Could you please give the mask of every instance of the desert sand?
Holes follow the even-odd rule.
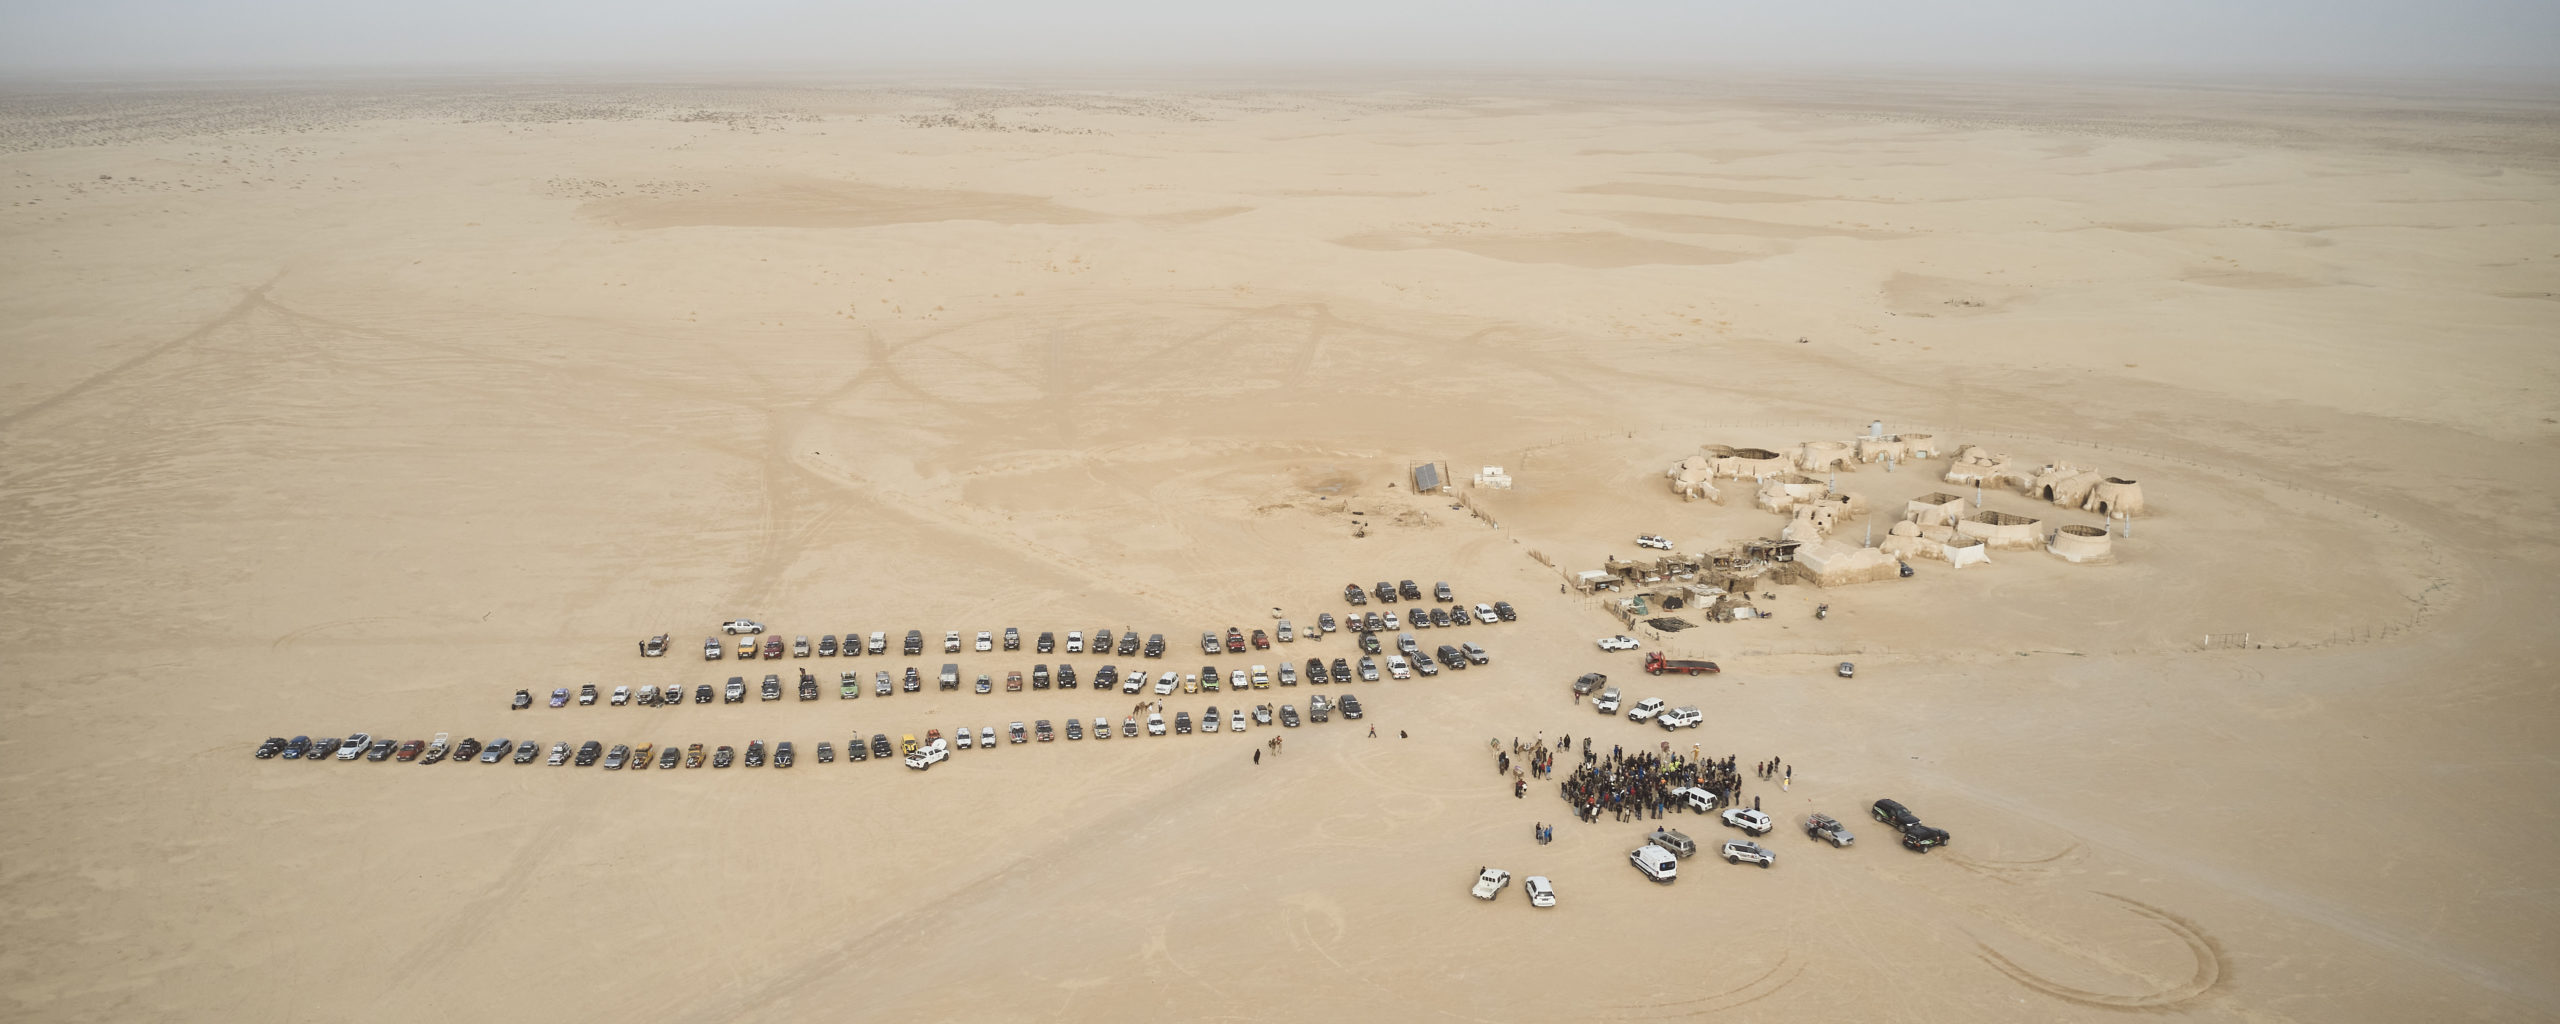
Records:
[[[2560,1018],[2553,511],[2560,494],[2560,158],[2550,96],[2450,90],[1793,80],[1016,86],[417,83],[12,88],[0,102],[0,524],[4,524],[0,1008],[10,1020],[1450,1020],[2278,1021]],[[1493,652],[1477,670],[1356,686],[1382,738],[1343,720],[1289,731],[1284,755],[1250,760],[1266,731],[967,750],[932,771],[809,759],[817,741],[1126,712],[1132,699],[1089,691],[834,697],[838,668],[1029,668],[1032,653],[815,660],[823,701],[508,711],[515,689],[712,682],[765,670],[694,653],[724,618],[761,618],[783,636],[958,629],[1162,631],[1188,671],[1198,631],[1341,610],[1341,585],[1407,577],[1519,606],[1520,621],[1459,633]],[[1681,503],[1660,470],[1698,447],[1848,439],[1867,423],[2140,477],[2153,508],[2102,566],[2025,551],[1883,584],[1775,588],[1773,620],[1704,626],[1645,646],[1722,662],[1721,676],[1653,679],[1590,641],[1620,626],[1558,580],[1661,532],[1694,549],[1775,533],[1782,520],[1740,502]],[[1750,788],[1782,822],[1771,871],[1698,859],[1657,887],[1624,860],[1648,825],[1573,822],[1550,782],[1515,800],[1486,742],[1570,733],[1633,749],[1663,734],[1573,703],[1565,684],[1584,671],[1707,712],[1680,746],[1797,766],[1792,786]],[[262,738],[354,732],[607,743],[797,741],[799,767],[685,771],[254,761]],[[1518,484],[1463,511],[1398,483],[1418,461],[1507,466]],[[1841,475],[1883,514],[1942,485],[1944,459]],[[1936,854],[1899,850],[1865,807],[1890,795],[1955,836]],[[1560,907],[1466,898],[1485,864],[1555,879]],[[1859,845],[1816,847],[1791,824],[1814,809],[1847,819]],[[1219,666],[1353,652],[1344,635]],[[1992,490],[1985,507],[2097,522]],[[1668,822],[1707,843],[1736,834],[1695,816]],[[644,662],[632,642],[665,631],[676,650]]]

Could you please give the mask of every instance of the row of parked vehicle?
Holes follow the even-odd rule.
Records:
[[[765,636],[765,624],[744,619],[724,623],[724,632],[740,636],[734,647],[736,659],[878,655],[889,653],[889,635],[884,632],[834,634],[821,635],[813,642],[808,635],[795,636],[787,646],[780,636]],[[1063,643],[1056,632],[1040,632],[1032,644],[1038,653],[1088,653],[1161,658],[1169,652],[1164,633],[1152,633],[1142,640],[1134,629],[1115,633],[1107,628],[1093,631],[1090,638],[1081,630],[1065,632]],[[1272,643],[1318,638],[1339,628],[1329,613],[1320,616],[1316,628],[1301,633],[1290,620],[1278,620],[1273,631],[1229,627],[1223,632],[1203,631],[1202,646],[1207,654],[1268,650]],[[967,640],[961,630],[947,630],[940,641],[944,653],[960,653],[966,646],[980,652],[1022,649],[1024,633],[1017,627],[1005,627],[1000,633],[983,629]],[[927,642],[924,630],[907,630],[899,648],[907,657],[925,654]],[[663,633],[639,642],[643,657],[664,656],[670,637]],[[719,637],[707,637],[703,645],[704,660],[721,660],[727,651]]]
[[[1102,666],[1092,674],[1091,687],[1136,695],[1151,689],[1156,695],[1247,690],[1298,686],[1302,680],[1312,685],[1379,680],[1383,675],[1398,679],[1436,675],[1442,666],[1460,670],[1489,662],[1490,654],[1474,642],[1441,646],[1431,655],[1423,655],[1410,633],[1400,636],[1399,653],[1380,659],[1370,656],[1307,659],[1303,668],[1284,660],[1274,669],[1263,664],[1221,670],[1205,664],[1195,673]],[[682,685],[615,686],[607,699],[596,684],[584,684],[573,694],[567,686],[551,690],[548,706],[593,705],[602,700],[611,705],[678,706],[686,701]],[[977,693],[1078,688],[1082,681],[1074,665],[1040,663],[1027,673],[1009,669],[1000,684],[992,673],[976,673],[973,686]],[[779,674],[767,674],[753,691],[744,676],[732,676],[722,688],[700,683],[692,690],[693,703],[744,703],[752,691],[765,701],[783,700],[787,686]],[[871,689],[878,696],[921,691],[926,683],[919,667],[908,666],[898,678],[886,669],[875,673]],[[859,671],[842,671],[837,691],[840,699],[857,699],[864,688]],[[963,674],[958,663],[945,663],[935,680],[939,690],[961,690]],[[799,701],[816,701],[822,696],[817,678],[803,669],[795,689]],[[510,706],[518,711],[532,707],[536,699],[530,689],[514,693]]]
[[[498,738],[485,744],[473,737],[455,741],[445,732],[426,740],[395,741],[360,732],[344,738],[270,737],[254,751],[257,759],[398,761],[431,764],[446,760],[527,764],[544,758],[542,743]],[[736,751],[727,745],[708,750],[696,743],[681,752],[675,744],[606,745],[592,740],[575,747],[564,741],[549,746],[548,764],[587,766],[601,763],[608,769],[646,769],[654,753],[660,767],[730,767]],[[886,734],[874,734],[867,743],[858,736],[844,748],[849,761],[914,753],[936,744],[945,750],[995,746],[1000,742],[994,726],[976,729],[961,727],[947,740],[939,729],[930,729],[922,742],[910,733],[894,748]],[[1249,711],[1236,709],[1226,713],[1223,722],[1227,731],[1244,732],[1252,725],[1298,727],[1303,722],[1295,705],[1258,704]],[[1366,714],[1356,695],[1344,694],[1337,701],[1319,693],[1310,700],[1306,721],[1325,722],[1336,712],[1350,720]],[[1152,713],[1144,719],[1125,717],[1118,727],[1123,736],[1164,735],[1169,725],[1160,713]],[[1011,742],[1052,741],[1059,731],[1045,718],[1032,726],[1016,721],[1008,729]],[[790,768],[796,754],[792,743],[784,740],[772,749],[772,764]],[[1210,705],[1199,720],[1198,732],[1220,732],[1222,712]],[[745,766],[756,767],[766,763],[767,753],[762,740],[747,745]],[[1195,730],[1190,711],[1177,711],[1169,726],[1174,733],[1188,735]],[[1093,718],[1092,735],[1097,740],[1108,739],[1114,727],[1108,718]],[[837,754],[832,742],[820,742],[814,750],[819,763],[833,763]],[[1064,730],[1067,740],[1082,740],[1086,733],[1081,719],[1068,719]]]
[[[768,635],[766,624],[741,618],[722,624],[723,633],[735,637],[734,657],[740,660],[873,655],[887,655],[890,641],[886,631],[821,635],[813,642],[808,635],[795,636],[788,644],[778,635]],[[1507,601],[1417,609],[1400,619],[1397,612],[1355,614],[1346,621],[1352,632],[1436,628],[1516,620],[1516,611]],[[1089,640],[1085,631],[1067,631],[1062,644],[1056,632],[1039,632],[1033,645],[1038,653],[1088,653],[1161,658],[1169,651],[1164,633],[1152,633],[1142,640],[1134,629],[1115,633],[1107,628],[1093,631]],[[1279,620],[1272,631],[1231,627],[1201,633],[1202,652],[1212,654],[1267,650],[1272,643],[1318,638],[1339,628],[1331,612],[1318,615],[1316,627],[1301,633],[1290,620]],[[1024,635],[1018,627],[1006,627],[1000,632],[983,629],[967,640],[961,630],[946,630],[941,641],[943,653],[959,653],[966,645],[980,652],[1021,649]],[[899,650],[908,657],[924,654],[927,642],[924,630],[906,630]],[[1399,592],[1418,602],[1422,592],[1408,579],[1400,588],[1384,582],[1377,584],[1384,602],[1392,603]],[[670,635],[660,634],[638,642],[643,657],[661,657],[668,651]],[[702,649],[705,660],[720,660],[732,651],[719,637],[706,637]],[[1447,583],[1434,585],[1440,601],[1453,603]],[[1355,584],[1345,592],[1365,605],[1365,593]]]

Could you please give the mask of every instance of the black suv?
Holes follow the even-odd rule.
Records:
[[[1876,820],[1898,830],[1922,823],[1918,817],[1897,801],[1890,799],[1879,799],[1871,806],[1871,814]]]
[[[576,755],[575,764],[580,767],[592,766],[602,753],[602,747],[598,741],[586,741],[579,749]]]
[[[1355,606],[1365,605],[1369,599],[1366,593],[1357,583],[1346,585],[1344,596],[1348,604]]]
[[[1435,653],[1437,658],[1443,666],[1455,670],[1464,670],[1470,664],[1456,647],[1444,644],[1437,647]]]
[[[1072,665],[1067,663],[1062,663],[1057,667],[1056,678],[1056,686],[1061,689],[1072,689],[1077,687],[1078,681],[1076,672]]]
[[[1166,642],[1163,634],[1158,633],[1150,635],[1145,645],[1144,656],[1148,658],[1162,658],[1166,651]]]
[[[1338,707],[1344,718],[1354,720],[1362,718],[1364,713],[1361,705],[1356,696],[1351,694],[1345,694],[1339,700]]]
[[[1133,631],[1123,632],[1118,646],[1117,655],[1121,657],[1129,657],[1138,655],[1140,650],[1141,642]]]
[[[833,635],[824,635],[817,646],[817,655],[824,657],[836,656],[838,651],[837,638]]]
[[[1516,612],[1511,603],[1506,602],[1496,602],[1494,606],[1495,612],[1501,621],[1516,621]]]
[[[765,749],[762,740],[756,740],[750,742],[746,750],[744,762],[746,767],[758,767],[763,765],[765,760]]]
[[[1321,685],[1327,683],[1328,677],[1323,659],[1311,658],[1305,662],[1305,675],[1309,685]]]
[[[903,653],[909,656],[919,655],[923,653],[924,645],[924,638],[920,630],[911,629],[905,634],[903,646]]]
[[[1335,683],[1348,684],[1353,678],[1352,670],[1345,659],[1337,657],[1331,662],[1331,676]]]
[[[1414,579],[1401,580],[1398,586],[1398,593],[1402,599],[1410,601],[1421,601],[1421,592]]]
[[[1055,638],[1053,632],[1041,632],[1038,637],[1036,643],[1036,652],[1042,654],[1054,653],[1055,647]]]
[[[869,755],[864,739],[857,733],[846,743],[846,754],[848,762],[858,762],[866,760]]]
[[[1394,584],[1388,581],[1379,581],[1375,586],[1374,591],[1380,603],[1395,603],[1397,599],[1397,590]]]
[[[787,768],[793,765],[794,759],[794,751],[793,744],[789,741],[781,741],[776,748],[774,755],[774,765],[778,768]]]
[[[1435,599],[1446,604],[1453,601],[1452,590],[1448,582],[1443,581],[1435,583],[1434,592]]]
[[[884,734],[874,734],[870,746],[872,756],[878,758],[889,758],[894,756],[894,748],[888,737]]]
[[[1051,688],[1051,673],[1047,664],[1043,663],[1035,665],[1031,675],[1033,690],[1045,690]]]

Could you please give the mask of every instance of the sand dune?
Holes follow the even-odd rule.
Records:
[[[1348,83],[1329,90],[503,84],[40,92],[2,105],[0,551],[9,713],[0,723],[0,887],[16,917],[0,976],[11,1017],[45,1021],[218,1020],[313,1011],[398,1021],[496,1014],[586,1019],[1549,1020],[2552,1020],[2554,985],[2551,648],[2560,316],[2548,100],[2017,84],[1793,82],[1723,99],[1713,86]],[[1693,550],[1774,534],[1783,522],[1748,501],[1682,503],[1661,472],[1703,444],[1780,447],[1859,433],[1867,423],[2140,478],[2153,508],[2098,566],[2024,549],[1875,585],[1771,588],[1769,619],[1642,634],[1646,649],[1719,660],[1721,675],[1653,678],[1591,641],[1628,627],[1560,582],[1658,532]],[[1358,684],[1365,722],[970,750],[929,772],[809,759],[818,741],[1129,714],[1135,696],[1080,690],[834,697],[837,673],[1133,660],[998,652],[706,664],[692,652],[727,617],[761,617],[782,635],[997,629],[1165,632],[1180,672],[1353,654],[1346,635],[1245,655],[1197,656],[1199,631],[1342,610],[1343,583],[1412,578],[1518,606],[1519,621],[1422,636],[1483,643],[1492,662],[1435,678]],[[1826,810],[1861,836],[1839,851],[1781,829],[1769,871],[1696,858],[1665,888],[1625,864],[1647,823],[1571,823],[1552,782],[1514,798],[1486,744],[1572,733],[1639,750],[1665,734],[1573,701],[1564,684],[1585,671],[1706,713],[1670,743],[1798,767],[1792,783],[1746,790],[1784,821]],[[680,744],[794,740],[798,767],[683,771],[254,761],[261,738],[378,734]],[[824,700],[507,710],[517,688],[710,684],[809,667]],[[1875,511],[1838,531],[1853,541],[1945,483],[1925,460],[1838,474]],[[1514,489],[1416,497],[1406,473],[1419,461],[1509,467]],[[1864,808],[1891,795],[1956,835],[1935,854],[1898,850]],[[1560,907],[1465,898],[1484,864],[1555,879]],[[2098,515],[1990,488],[1982,508],[2088,526]],[[1168,697],[1167,712],[1238,706],[1223,692]],[[1706,843],[1734,833],[1694,815],[1668,822]],[[632,641],[664,631],[679,649],[644,661]],[[1308,685],[1250,695],[1305,706]]]

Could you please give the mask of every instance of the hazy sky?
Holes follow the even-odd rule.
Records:
[[[0,73],[103,71],[292,71],[355,68],[678,66],[724,69],[765,64],[859,72],[944,63],[978,69],[1305,62],[1578,65],[1653,70],[1864,66],[2334,72],[2551,74],[2560,61],[2560,0],[1836,0],[1582,0],[1380,0],[995,2],[748,0],[0,0]]]

